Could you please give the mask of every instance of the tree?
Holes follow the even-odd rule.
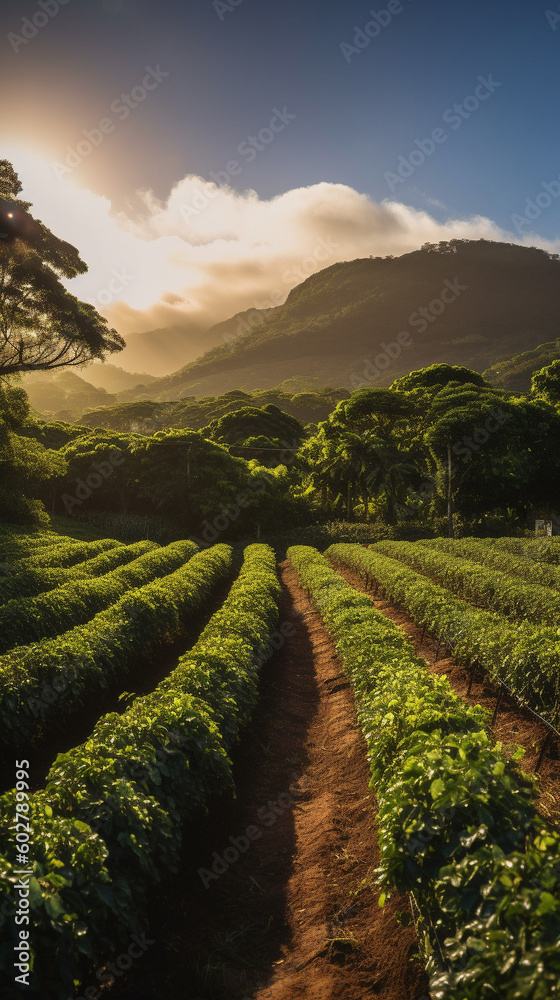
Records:
[[[409,391],[419,388],[441,388],[450,383],[470,384],[488,388],[489,384],[479,373],[465,367],[445,364],[434,364],[426,368],[420,369],[398,379],[393,382],[391,388],[400,391]]]
[[[30,203],[18,199],[22,186],[11,164],[5,160],[0,161],[0,377],[16,373],[51,369],[80,364],[94,358],[103,358],[106,353],[122,350],[125,342],[92,305],[80,301],[65,289],[59,278],[71,278],[88,270],[75,247],[53,235],[48,228],[29,214]]]
[[[532,378],[532,391],[535,395],[544,399],[548,402],[554,405],[560,404],[560,360],[555,360],[548,366],[535,373]]]
[[[135,457],[138,445],[143,439],[140,435],[126,434],[97,428],[71,440],[60,450],[67,464],[67,472],[59,487],[61,511],[70,516],[83,509],[104,509],[125,514],[129,512],[129,506],[136,489],[137,464]]]
[[[56,451],[45,447],[37,439],[25,435],[29,411],[29,404],[25,393],[22,389],[0,384],[0,517],[15,523],[48,524],[47,515],[38,500],[30,498],[40,482],[63,474],[66,466],[63,456]]]
[[[304,429],[301,423],[294,417],[282,411],[275,404],[268,404],[261,408],[250,406],[246,406],[225,414],[218,419],[211,422],[202,432],[206,438],[225,444],[242,446],[250,437],[261,437],[285,439],[284,447],[291,446],[294,441],[296,447],[304,436]]]

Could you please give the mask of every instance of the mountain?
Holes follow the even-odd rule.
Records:
[[[80,417],[83,412],[92,408],[109,406],[116,401],[116,393],[135,388],[140,391],[151,382],[155,380],[155,376],[144,373],[131,373],[111,364],[95,362],[81,367],[29,373],[23,377],[23,386],[27,392],[32,405],[39,414],[51,419],[74,420]]]
[[[557,336],[560,325],[560,261],[544,250],[488,241],[454,240],[436,245],[427,244],[419,250],[396,258],[370,258],[337,263],[311,276],[292,290],[284,304],[254,317],[247,331],[227,339],[223,333],[236,333],[238,317],[220,325],[223,342],[173,374],[157,379],[145,390],[119,392],[118,401],[177,399],[185,395],[213,396],[236,389],[247,391],[272,387],[295,375],[313,376],[322,386],[336,385],[354,389],[361,384],[387,385],[402,374],[437,362],[464,365],[483,372],[503,359],[534,349]]]
[[[23,379],[22,383],[34,408],[41,416],[59,420],[76,420],[84,410],[89,408],[110,405],[117,398],[103,388],[96,387],[70,369],[59,370],[29,373]]]
[[[179,327],[166,327],[141,333],[133,333],[126,336],[126,346],[118,355],[119,364],[128,370],[147,369],[156,376],[162,376],[172,370],[175,365],[184,364],[185,360],[195,360],[207,347],[200,341],[204,331],[198,328],[186,329]]]
[[[102,388],[111,393],[116,393],[140,386],[144,386],[155,380],[156,376],[145,373],[137,373],[126,371],[122,368],[108,363],[94,362],[79,370],[88,383],[98,388]]]

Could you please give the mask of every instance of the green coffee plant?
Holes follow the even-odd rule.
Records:
[[[355,691],[359,721],[365,736],[379,808],[377,819],[381,856],[379,879],[387,891],[412,892],[419,907],[422,926],[431,928],[425,944],[433,1000],[472,1000],[499,996],[500,1000],[537,1000],[560,995],[560,952],[557,947],[560,908],[550,891],[560,887],[560,837],[551,833],[543,847],[542,822],[534,810],[532,782],[515,767],[521,753],[506,757],[499,743],[493,747],[485,727],[486,713],[479,707],[469,707],[454,693],[446,679],[429,673],[424,662],[416,657],[402,630],[374,608],[370,600],[339,577],[325,558],[310,548],[294,547],[287,553],[332,636]],[[531,866],[533,896],[518,898],[519,880],[515,874]],[[331,551],[359,548],[355,546],[332,546]]]
[[[145,926],[151,885],[178,866],[182,825],[197,819],[218,792],[232,787],[231,764],[226,754],[255,703],[261,648],[276,627],[279,589],[273,551],[266,546],[257,545],[246,548],[243,568],[218,614],[210,620],[193,649],[180,659],[177,669],[149,695],[137,698],[122,716],[114,713],[101,719],[85,744],[59,756],[50,771],[46,789],[29,797],[33,827],[42,830],[32,860],[30,927],[33,968],[29,993],[34,996],[41,988],[59,1000],[64,1000],[100,963]],[[0,893],[6,897],[17,880],[15,857],[14,792],[0,799]],[[231,548],[218,544],[189,561],[206,567],[204,575],[231,566]],[[0,945],[0,977],[11,977],[15,928],[9,926]],[[92,819],[103,806],[106,819],[99,833],[92,830]]]
[[[39,723],[61,724],[69,712],[77,712],[113,678],[126,675],[135,663],[148,655],[161,644],[181,635],[186,619],[199,613],[204,602],[229,571],[231,556],[226,561],[222,549],[217,555],[199,553],[190,558],[193,542],[171,543],[184,548],[180,568],[139,588],[131,589],[108,609],[99,613],[89,622],[59,636],[25,647],[17,647],[0,658],[0,705],[1,739],[10,744],[28,743]]]
[[[383,541],[373,546],[371,550],[403,562],[461,597],[478,606],[496,610],[514,620],[521,619],[539,624],[560,625],[560,595],[547,587],[525,583],[507,573],[483,566],[462,556],[455,556],[447,552],[440,552],[424,545],[408,542]]]
[[[502,548],[487,544],[485,540],[474,538],[453,539],[438,538],[436,539],[421,539],[418,543],[441,552],[447,552],[454,556],[461,556],[515,577],[520,577],[526,582],[546,587],[560,588],[560,567],[544,563],[534,562],[520,555],[513,554]]]
[[[560,538],[523,539],[511,538],[505,538],[485,539],[486,544],[531,560],[556,565],[560,565]]]
[[[389,598],[406,609],[416,623],[427,628],[430,633],[443,639],[452,650],[456,660],[467,665],[479,663],[496,681],[503,681],[514,691],[519,700],[543,715],[554,724],[558,723],[560,715],[560,637],[556,628],[534,625],[524,622],[516,624],[496,613],[477,609],[398,561],[374,551],[351,545],[333,545],[326,551],[329,558],[361,575],[367,586],[375,581]]]
[[[13,599],[0,607],[0,654],[14,647],[27,644],[33,641],[55,636],[89,620],[96,614],[114,603],[130,589],[141,586],[176,569],[198,550],[195,543],[187,541],[173,543],[165,548],[157,548],[154,552],[152,543],[148,543],[150,549],[127,564],[93,579],[83,579],[79,573],[75,578],[70,570],[68,582],[35,597]],[[115,552],[118,556],[123,554],[119,548],[101,556],[106,560]],[[0,672],[2,667],[2,661],[0,657]]]
[[[70,567],[60,567],[40,566],[22,571],[17,571],[17,564],[11,564],[6,579],[0,580],[0,603],[6,603],[16,598],[32,597],[76,580],[99,577],[120,566],[132,561],[138,557],[159,547],[156,543],[146,540],[129,545],[119,545],[76,564]]]

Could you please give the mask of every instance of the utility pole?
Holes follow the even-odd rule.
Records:
[[[448,538],[454,538],[453,512],[452,499],[452,471],[451,448],[451,444],[447,444],[448,461],[447,466],[447,509],[448,531]]]

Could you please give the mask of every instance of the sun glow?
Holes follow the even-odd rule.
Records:
[[[531,233],[522,240],[483,217],[437,222],[427,213],[393,201],[376,202],[346,185],[326,182],[289,191],[265,201],[254,190],[239,192],[188,173],[176,183],[165,202],[161,202],[150,192],[135,192],[140,210],[133,215],[115,211],[108,198],[79,185],[79,168],[71,175],[58,176],[44,153],[16,145],[1,154],[11,160],[25,187],[21,196],[32,203],[32,212],[58,236],[76,246],[90,271],[66,283],[74,295],[95,305],[123,336],[164,328],[179,329],[196,336],[214,324],[250,307],[267,308],[283,303],[291,289],[313,273],[338,261],[378,255],[397,255],[419,248],[423,243],[458,238],[484,238],[536,245],[558,252],[558,246]]]

